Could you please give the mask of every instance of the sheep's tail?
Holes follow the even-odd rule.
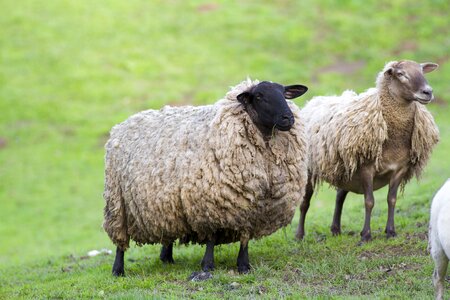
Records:
[[[127,232],[127,223],[125,203],[123,198],[118,174],[109,166],[108,160],[106,161],[105,178],[105,187],[103,195],[106,203],[104,210],[104,220],[103,227],[115,245],[117,246],[122,250],[126,250],[129,246],[130,237]]]

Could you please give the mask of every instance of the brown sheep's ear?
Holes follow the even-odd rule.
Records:
[[[438,68],[439,65],[434,63],[422,63],[420,64],[422,68],[424,74],[427,73],[429,73],[433,71]]]
[[[237,96],[237,100],[246,107],[249,102],[250,102],[251,98],[251,93],[249,92],[244,92],[242,93]]]
[[[305,86],[301,85],[291,85],[289,86],[285,86],[284,89],[284,97],[287,99],[293,99],[298,97],[304,94],[309,89]]]

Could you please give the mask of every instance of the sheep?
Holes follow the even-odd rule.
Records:
[[[173,263],[173,244],[178,238],[180,243],[193,243],[206,244],[206,250],[201,264],[203,271],[214,270],[214,245],[241,241],[237,264],[239,273],[247,273],[250,268],[248,253],[248,240],[268,235],[291,222],[297,205],[303,196],[307,178],[307,149],[304,126],[298,115],[300,111],[294,103],[286,100],[298,97],[307,91],[307,87],[300,85],[283,86],[275,83],[247,79],[230,90],[223,99],[212,105],[200,106],[165,107],[160,110],[147,110],[134,115],[111,130],[110,138],[106,144],[104,198],[106,202],[103,227],[117,248],[112,273],[117,276],[124,275],[124,252],[129,246],[130,238],[139,245],[162,243],[160,258],[164,263]]]
[[[436,299],[443,299],[444,287],[444,282],[450,257],[450,179],[447,179],[446,183],[441,187],[434,197],[432,201],[430,216],[429,239],[429,247],[435,266],[433,276],[433,281],[435,289],[435,293]]]
[[[306,187],[305,196],[300,207],[300,219],[296,235],[296,239],[303,239],[305,219],[315,187],[319,183],[325,181],[337,188],[336,204],[331,229],[332,235],[339,235],[341,231],[341,216],[343,204],[349,191],[364,195],[365,203],[365,222],[360,234],[362,243],[371,240],[370,218],[374,202],[373,191],[389,184],[388,198],[388,218],[385,231],[388,238],[396,236],[394,224],[394,210],[399,186],[403,189],[406,183],[414,176],[419,177],[427,162],[433,148],[439,140],[439,131],[431,115],[424,106],[433,100],[432,88],[428,84],[423,74],[435,70],[439,65],[432,63],[418,63],[406,60],[389,62],[377,76],[376,87],[358,95],[351,91],[344,92],[341,96],[315,97],[307,103],[299,116],[305,121],[309,148],[309,179]]]

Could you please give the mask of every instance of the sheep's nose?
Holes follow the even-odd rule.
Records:
[[[422,92],[424,95],[431,96],[433,91],[432,88],[426,88],[422,90]]]
[[[291,125],[294,123],[294,117],[291,115],[283,115],[282,117],[282,121],[283,123],[287,123]]]

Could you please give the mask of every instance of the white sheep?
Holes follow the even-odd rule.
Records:
[[[450,257],[450,180],[449,178],[439,190],[434,197],[432,203],[430,216],[429,239],[429,246],[432,257],[435,263],[435,267],[433,275],[433,282],[435,287],[436,299],[443,299],[444,287],[444,282]]]
[[[376,87],[358,95],[350,91],[344,92],[341,96],[325,97],[315,97],[306,104],[300,116],[306,123],[309,146],[309,170],[310,176],[303,201],[300,206],[301,214],[296,237],[301,240],[304,235],[304,222],[314,188],[317,183],[325,181],[338,188],[334,215],[331,230],[334,235],[341,234],[341,216],[344,200],[349,191],[365,195],[365,220],[361,236],[363,242],[371,239],[370,219],[374,201],[373,191],[389,184],[388,200],[388,218],[386,228],[387,237],[392,237],[396,235],[394,224],[394,210],[399,186],[404,186],[414,175],[419,176],[439,138],[439,133],[432,116],[425,107],[433,98],[433,93],[423,74],[433,71],[439,65],[431,63],[418,64],[412,61],[394,61],[386,64],[384,70],[377,76]]]
[[[214,269],[213,245],[241,241],[238,259],[238,271],[245,274],[250,268],[248,257],[248,240],[270,234],[291,222],[295,209],[303,195],[307,178],[306,147],[303,121],[298,117],[299,110],[294,103],[285,101],[300,96],[308,89],[302,85],[284,86],[275,83],[246,80],[232,89],[224,98],[213,105],[194,107],[166,107],[159,111],[149,110],[137,114],[113,128],[106,149],[104,228],[117,247],[113,275],[123,275],[124,251],[128,248],[130,238],[140,244],[159,243],[163,245],[160,257],[163,262],[173,262],[172,252],[173,242],[178,239],[183,243],[194,242],[207,245],[202,267],[205,272]]]

